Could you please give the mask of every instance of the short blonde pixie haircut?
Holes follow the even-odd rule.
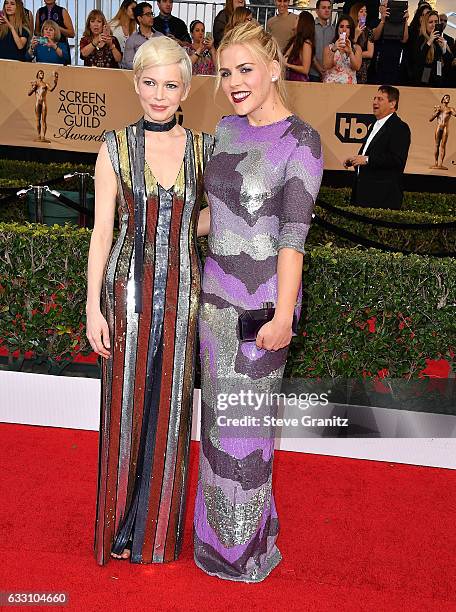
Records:
[[[179,64],[182,78],[185,89],[190,87],[192,75],[192,64],[188,55],[178,43],[165,36],[150,39],[139,47],[134,57],[133,64],[133,73],[136,80],[139,78],[144,69],[154,66],[159,66],[175,64]]]
[[[278,79],[274,84],[278,95],[282,103],[286,104],[286,91],[284,81],[284,69],[285,65],[283,56],[279,46],[274,37],[263,29],[263,27],[256,22],[248,21],[247,22],[237,25],[226,33],[221,42],[217,50],[217,70],[220,71],[220,61],[221,53],[227,48],[232,45],[238,44],[249,48],[253,55],[266,65],[273,61],[277,61],[280,68],[280,75]],[[217,77],[217,88],[219,87],[221,79],[219,71]]]

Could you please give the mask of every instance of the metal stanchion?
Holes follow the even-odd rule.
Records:
[[[43,223],[43,195],[45,188],[38,186],[33,187],[35,203],[35,207],[36,223]]]
[[[90,173],[78,172],[73,173],[64,175],[64,180],[69,180],[77,176],[79,179],[79,204],[85,212],[87,209],[87,182],[89,178],[93,179],[94,177]],[[82,227],[87,227],[88,220],[87,213],[81,212],[79,219],[79,225]]]
[[[17,196],[23,198],[31,191],[33,191],[35,204],[35,223],[43,223],[43,195],[45,191],[49,191],[49,188],[46,186],[35,185],[30,185],[29,188],[20,190],[17,192]]]

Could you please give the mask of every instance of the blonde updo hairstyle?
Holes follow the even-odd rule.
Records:
[[[277,81],[273,82],[282,104],[286,105],[286,92],[284,80],[284,59],[279,46],[274,37],[263,29],[263,27],[256,22],[251,22],[247,21],[226,32],[217,50],[217,90],[220,85],[221,77],[219,72],[220,68],[220,61],[221,53],[230,46],[237,44],[247,47],[257,59],[267,66],[271,61],[278,61],[280,68],[280,73]]]
[[[133,74],[136,81],[139,79],[144,69],[154,66],[161,66],[175,64],[179,65],[185,90],[190,88],[192,73],[192,65],[189,56],[179,44],[170,38],[164,36],[162,37],[152,38],[140,46],[134,57],[133,64]]]

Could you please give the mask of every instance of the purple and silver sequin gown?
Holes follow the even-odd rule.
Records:
[[[205,184],[211,208],[211,228],[208,253],[204,271],[200,315],[200,336],[202,379],[202,413],[199,474],[194,521],[195,563],[206,572],[228,580],[255,582],[262,581],[282,559],[277,547],[278,519],[272,492],[273,431],[269,437],[259,437],[253,428],[236,438],[217,422],[218,397],[223,381],[239,382],[239,386],[263,393],[279,391],[288,349],[271,352],[257,349],[254,342],[240,343],[237,328],[238,317],[241,311],[260,308],[263,302],[277,300],[277,261],[279,248],[288,247],[303,252],[312,212],[322,178],[323,162],[319,134],[295,115],[267,126],[252,127],[245,117],[231,116],[223,119],[217,127],[215,149],[205,171]]]

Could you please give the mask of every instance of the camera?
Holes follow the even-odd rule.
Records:
[[[48,42],[48,38],[46,37],[41,36],[37,38],[38,42],[38,44],[42,45],[46,45]]]

